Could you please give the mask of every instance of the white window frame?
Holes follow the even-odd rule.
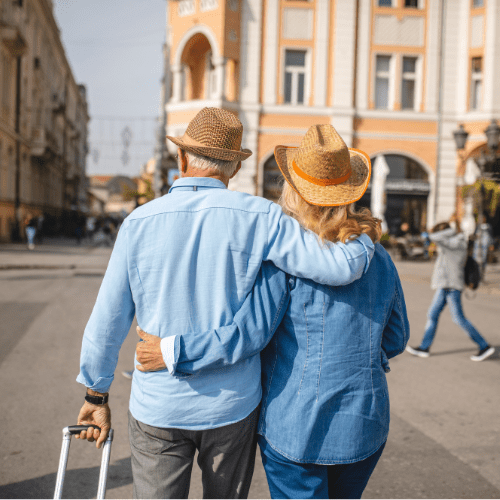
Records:
[[[283,98],[283,104],[290,106],[308,106],[310,98],[311,72],[311,62],[312,56],[310,48],[305,47],[287,46],[282,49],[281,67],[282,83],[281,89]],[[298,77],[294,78],[292,75],[292,99],[290,103],[285,103],[285,73],[287,72],[287,68],[300,68],[297,66],[293,66],[287,67],[285,63],[286,61],[286,50],[295,51],[300,51],[305,52],[305,65],[303,69],[305,74],[304,83],[304,103],[297,103],[297,87]],[[291,70],[292,73],[298,74],[299,70]],[[294,89],[296,90],[294,95]]]
[[[385,53],[381,52],[376,54],[375,52],[373,61],[374,75],[372,84],[373,96],[373,101],[374,109],[384,110],[393,110],[395,101],[395,84],[394,86],[395,78],[396,55],[392,53]],[[376,108],[376,80],[379,75],[383,77],[387,76],[388,80],[388,104],[387,108]],[[389,71],[380,73],[377,72],[377,56],[390,57],[389,66]]]
[[[218,8],[218,0],[201,0],[200,7],[201,12],[204,12],[214,10]]]
[[[194,14],[195,12],[195,1],[193,0],[179,0],[178,5],[178,15],[179,17],[183,17]]]
[[[484,89],[484,72],[484,59],[482,56],[470,58],[470,94],[469,109],[472,111],[478,111],[482,109],[482,105]],[[474,72],[472,66],[472,61],[475,59],[481,59],[481,72],[477,73]],[[479,102],[476,102],[475,97],[475,84],[477,81],[481,81],[481,92],[479,98]],[[472,106],[474,102],[475,106]]]
[[[419,111],[421,106],[422,86],[422,56],[415,54],[402,54],[400,61],[401,72],[400,83],[400,94],[401,110],[406,111]],[[410,58],[416,59],[415,64],[415,72],[409,75],[413,75],[413,78],[409,77],[406,79],[413,79],[415,83],[414,90],[414,104],[413,108],[403,108],[403,80],[405,79],[405,75],[403,65],[403,61],[405,57]]]

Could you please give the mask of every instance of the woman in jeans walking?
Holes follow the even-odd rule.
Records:
[[[439,316],[447,303],[449,306],[453,321],[465,331],[478,346],[478,353],[469,358],[474,361],[482,361],[492,355],[495,351],[494,347],[490,346],[471,323],[465,318],[462,307],[461,297],[464,286],[464,268],[467,257],[468,242],[466,237],[461,231],[459,222],[454,216],[451,221],[456,228],[452,228],[448,222],[437,224],[428,238],[437,245],[439,254],[434,269],[431,282],[431,286],[436,292],[428,312],[428,318],[423,339],[418,347],[407,346],[406,350],[413,355],[425,358],[429,357],[429,351],[434,339],[437,328]]]

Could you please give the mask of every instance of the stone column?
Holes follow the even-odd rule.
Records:
[[[173,103],[182,102],[182,65],[171,65],[171,72],[173,76],[173,88],[171,102]]]
[[[215,67],[217,85],[214,97],[219,100],[224,100],[226,95],[226,60],[222,55],[221,57],[213,58],[213,63]]]

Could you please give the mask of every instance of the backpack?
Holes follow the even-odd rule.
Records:
[[[468,255],[465,266],[464,271],[464,278],[466,286],[471,289],[474,290],[478,288],[481,277],[480,267],[476,260],[472,257]]]

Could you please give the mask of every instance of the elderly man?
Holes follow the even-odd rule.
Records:
[[[122,225],[93,311],[84,333],[78,381],[87,387],[86,400],[79,414],[78,423],[99,425],[102,431],[90,428],[79,436],[102,446],[110,427],[110,411],[107,401],[120,349],[135,315],[142,328],[154,336],[144,335],[138,349],[140,360],[156,371],[148,373],[139,368],[134,372],[129,409],[129,430],[135,498],[187,498],[194,455],[197,449],[205,497],[243,498],[247,496],[253,472],[256,442],[255,431],[261,392],[259,355],[218,370],[210,370],[185,378],[172,376],[165,367],[164,359],[173,360],[182,346],[164,325],[170,325],[177,334],[208,330],[229,323],[254,285],[263,261],[270,261],[286,272],[325,284],[342,285],[357,280],[367,268],[375,248],[366,234],[351,243],[321,246],[314,236],[302,230],[297,222],[283,214],[280,207],[265,199],[227,190],[228,183],[251,152],[241,148],[242,124],[232,113],[217,108],[204,108],[191,122],[182,138],[169,137],[178,147],[178,159],[181,178],[175,182],[168,194],[135,210]],[[147,359],[160,360],[153,368]]]

